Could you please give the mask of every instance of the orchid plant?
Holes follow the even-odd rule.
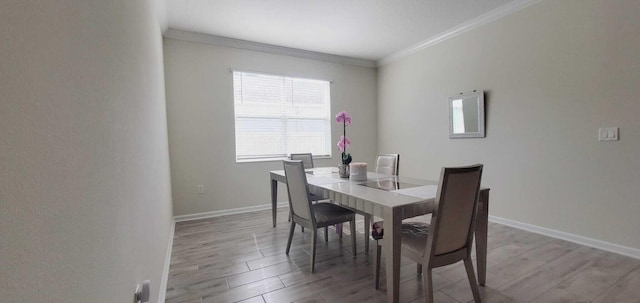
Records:
[[[336,123],[342,123],[343,127],[343,134],[337,144],[338,148],[342,153],[342,158],[341,160],[343,165],[348,165],[352,162],[352,158],[350,154],[346,152],[347,147],[350,146],[350,140],[346,136],[346,127],[351,125],[352,116],[348,115],[346,111],[340,111],[336,116]]]

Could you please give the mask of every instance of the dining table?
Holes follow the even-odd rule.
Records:
[[[367,172],[367,180],[357,181],[347,178],[340,178],[337,167],[318,167],[306,169],[309,191],[313,194],[327,198],[333,203],[345,206],[373,216],[382,218],[384,222],[384,236],[382,240],[385,248],[384,252],[388,302],[399,302],[402,220],[432,213],[435,208],[435,199],[438,187],[438,181],[416,178]],[[486,280],[487,235],[488,224],[489,188],[481,187],[480,191],[475,232],[476,264],[479,285],[484,285]],[[286,177],[283,169],[270,171],[273,226],[276,227],[278,183],[286,183]]]

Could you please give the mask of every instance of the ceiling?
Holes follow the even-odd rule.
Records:
[[[495,15],[506,7],[524,0],[261,0],[166,0],[166,10],[169,29],[205,34],[335,55],[374,61],[378,61],[436,38],[463,26],[471,21],[485,18],[489,15]]]

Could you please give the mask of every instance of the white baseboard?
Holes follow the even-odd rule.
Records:
[[[166,291],[168,278],[171,259],[173,242],[175,229],[175,220],[172,220],[171,225],[169,237],[168,246],[166,253],[163,271],[160,286],[158,299],[158,303],[164,303],[166,296]]]
[[[556,238],[599,249],[638,259],[640,259],[640,249],[620,245],[595,239],[573,234],[542,227],[516,221],[494,216],[489,216],[489,221],[500,224],[505,225],[524,230]]]
[[[206,212],[193,214],[174,216],[174,221],[179,222],[195,220],[216,217],[227,215],[244,213],[264,210],[271,209],[271,203],[268,204],[239,208],[225,210]],[[288,207],[288,202],[279,202],[277,205],[278,208],[284,207]]]

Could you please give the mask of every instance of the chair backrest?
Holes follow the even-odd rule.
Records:
[[[431,237],[432,241],[428,241],[427,246],[427,252],[435,256],[455,252],[463,248],[471,249],[473,234],[475,229],[476,211],[478,201],[483,165],[477,164],[472,166],[448,168],[442,168],[441,173],[438,190],[436,197],[437,208],[433,215],[431,230]]]
[[[312,153],[293,153],[291,154],[290,155],[290,160],[300,160],[302,161],[304,165],[304,169],[314,168]]]
[[[375,172],[377,173],[393,175],[399,175],[399,154],[380,154],[377,156]]]
[[[306,176],[304,169],[303,162],[299,160],[283,160],[290,207],[293,216],[299,217],[305,220],[309,220],[315,224],[311,208],[311,198],[310,200]]]

